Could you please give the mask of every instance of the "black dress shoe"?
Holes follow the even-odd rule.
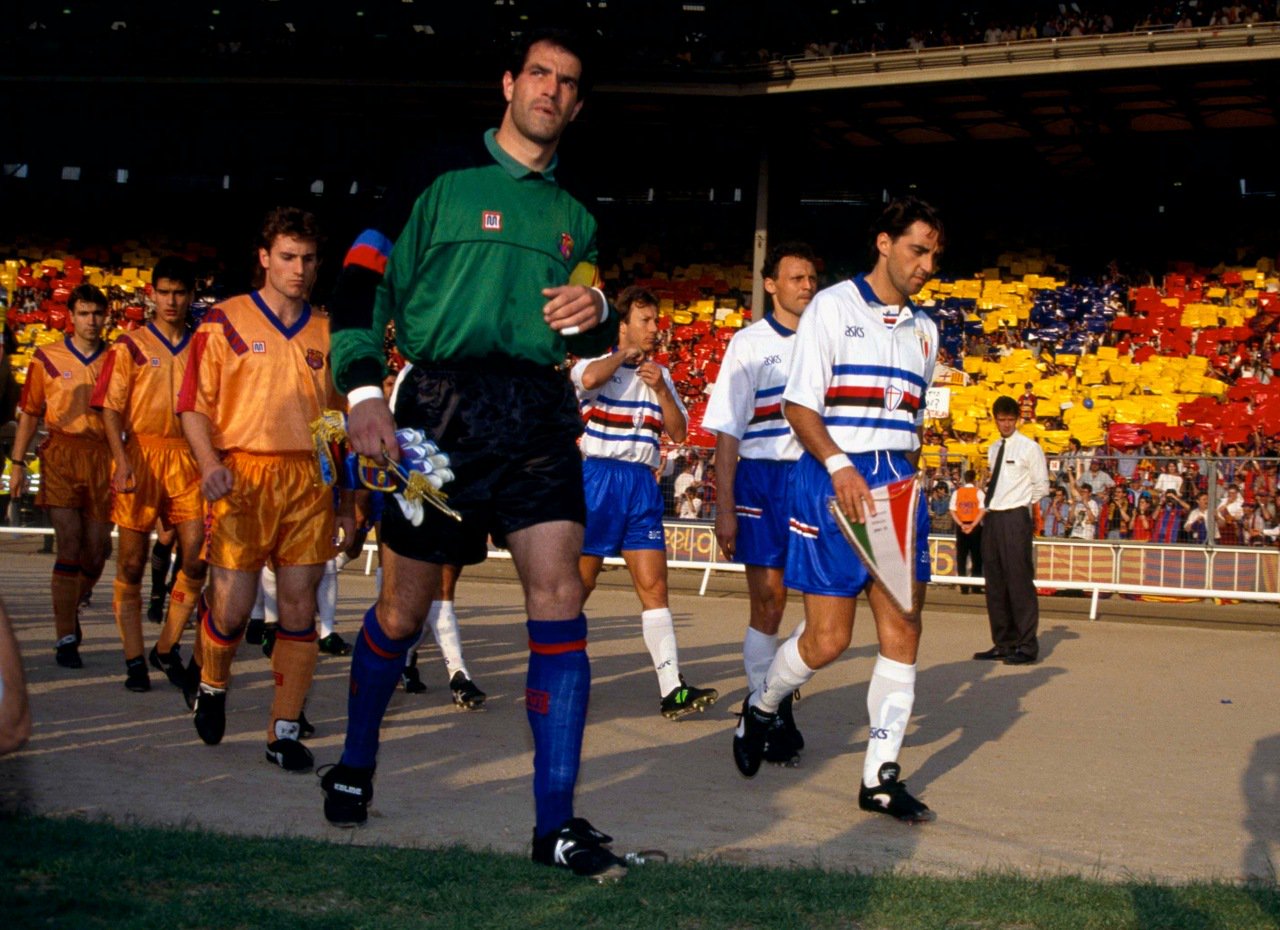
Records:
[[[974,653],[973,660],[989,660],[991,661],[1007,659],[1010,654],[1005,650],[999,647],[994,647],[985,651]]]
[[[1027,654],[1018,652],[1015,652],[1008,655],[1003,658],[1003,664],[1008,665],[1020,665],[1031,664],[1035,662],[1036,658]]]

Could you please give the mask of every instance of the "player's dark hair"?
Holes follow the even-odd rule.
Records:
[[[912,196],[893,200],[876,220],[871,229],[870,244],[873,261],[879,254],[875,243],[881,233],[887,234],[892,241],[897,241],[915,222],[920,222],[936,231],[940,250],[946,244],[946,235],[943,222],[937,210],[925,201]]]
[[[323,244],[323,238],[318,221],[314,215],[300,208],[280,206],[270,211],[264,219],[258,240],[258,247],[269,251],[278,237],[286,236],[304,241],[314,242],[319,246]]]
[[[590,48],[585,37],[569,29],[554,27],[544,27],[525,32],[515,37],[508,60],[506,69],[513,77],[518,75],[523,71],[531,48],[541,42],[548,43],[574,55],[579,61],[581,68],[578,84],[578,100],[584,99],[590,87],[591,61]]]
[[[288,237],[303,241],[315,242],[318,250],[323,245],[324,239],[317,218],[309,212],[295,207],[281,207],[273,208],[265,217],[258,237],[257,248],[264,249],[269,252],[278,238]],[[259,261],[256,252],[253,264],[252,287],[256,289],[263,287],[266,280],[266,272]]]
[[[788,241],[772,246],[767,253],[761,273],[763,278],[770,279],[776,279],[779,272],[780,263],[783,258],[790,257],[796,258],[810,262],[816,267],[817,259],[813,249],[806,243],[798,241]]]
[[[617,299],[615,305],[622,322],[628,322],[632,308],[637,305],[653,306],[656,310],[659,306],[659,300],[650,290],[636,285],[632,285],[624,289]]]
[[[977,476],[976,471],[970,469],[965,471],[964,476],[964,481],[967,483],[975,483]]]
[[[1018,416],[1020,412],[1019,405],[1015,399],[1007,395],[1001,395],[995,401],[992,406],[992,411],[993,417],[1008,415]]]
[[[67,300],[67,309],[73,313],[77,302],[84,302],[104,309],[108,308],[108,301],[104,293],[98,287],[86,283],[78,286],[72,291]]]
[[[170,256],[162,257],[153,268],[151,280],[153,284],[163,278],[179,282],[188,290],[194,290],[195,284],[195,269],[193,264],[180,256]]]

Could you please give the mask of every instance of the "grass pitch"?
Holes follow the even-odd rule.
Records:
[[[358,846],[293,839],[265,839],[18,815],[0,815],[0,914],[6,927],[237,928],[382,928],[442,927],[463,929],[592,927],[609,928],[946,928],[1098,928],[1102,930],[1243,930],[1280,927],[1280,891],[1275,882],[1240,885],[1224,883],[1167,884],[1138,880],[1106,884],[1075,877],[1026,878],[1009,873],[986,873],[953,879],[895,874],[843,874],[810,869],[745,868],[707,861],[635,866],[623,882],[602,887],[514,856],[450,848],[424,850]]]

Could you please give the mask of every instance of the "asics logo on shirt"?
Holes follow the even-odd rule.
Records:
[[[763,357],[763,365],[770,366],[780,364],[782,360],[780,355],[771,355]]]
[[[845,327],[845,336],[853,338],[863,338],[865,335],[865,331],[862,326],[850,325]]]
[[[889,732],[886,728],[870,727],[870,738],[875,739],[889,739]]]

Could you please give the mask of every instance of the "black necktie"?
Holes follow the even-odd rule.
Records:
[[[1006,440],[1002,439],[997,447],[996,454],[996,461],[989,481],[986,490],[984,503],[984,507],[989,509],[1000,474],[1003,462],[1003,452]]]

